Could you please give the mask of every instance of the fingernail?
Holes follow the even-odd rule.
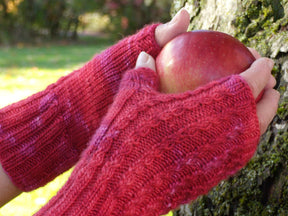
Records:
[[[183,10],[185,9],[183,8],[179,10],[172,19],[170,23],[170,24],[174,24],[176,22],[178,22],[176,21],[180,18],[178,18]]]
[[[137,59],[135,68],[141,67],[145,67],[148,63],[150,57],[149,56],[147,53],[142,51],[139,55]]]
[[[142,51],[139,55],[137,61],[137,63],[147,63],[149,59],[149,55],[145,52]]]
[[[156,71],[155,62],[152,56],[151,56],[145,52],[141,52],[138,57],[137,60],[135,68],[144,67],[146,67],[151,69],[155,71]]]

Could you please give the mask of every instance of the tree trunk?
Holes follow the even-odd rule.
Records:
[[[256,154],[246,167],[239,171],[237,175],[222,182],[208,194],[200,197],[195,201],[189,205],[184,205],[179,210],[174,212],[174,215],[196,216],[209,215],[213,216],[220,215],[257,215],[269,216],[273,215],[288,216],[288,210],[288,102],[288,17],[288,0],[174,0],[171,11],[173,16],[180,8],[185,7],[191,14],[191,21],[190,30],[199,29],[205,29],[216,30],[228,33],[237,38],[247,45],[256,49],[262,56],[266,56],[274,59],[276,63],[273,72],[277,81],[277,88],[281,94],[278,113],[266,133],[262,138]]]

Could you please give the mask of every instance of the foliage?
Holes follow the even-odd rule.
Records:
[[[153,22],[164,22],[170,19],[170,13],[169,15],[170,8],[170,4],[171,4],[169,0],[163,0],[159,1],[155,0],[120,0],[122,1],[116,0],[104,0],[103,8],[102,13],[110,15],[111,23],[108,30],[119,34],[126,35],[131,33],[138,29],[142,28],[146,24]]]
[[[259,0],[255,1],[247,0],[243,0],[242,3],[243,8],[243,12],[235,19],[234,24],[236,28],[236,37],[249,46],[255,47],[261,54],[265,56],[269,56],[275,58],[277,54],[271,53],[271,47],[272,45],[269,41],[269,39],[275,40],[275,35],[280,35],[278,36],[284,39],[283,44],[285,44],[285,40],[287,41],[288,38],[286,33],[288,21],[287,16],[287,8],[285,12],[285,5],[288,6],[288,1],[284,0],[280,1],[266,0]],[[282,35],[278,34],[282,32]]]
[[[101,0],[94,1],[88,0],[4,0],[0,0],[0,43],[12,41],[26,40],[38,36],[48,36],[52,38],[63,37],[69,37],[76,39],[79,26],[83,25],[81,18],[84,14],[89,13],[96,12],[110,16],[111,25],[108,26],[107,30],[114,33],[117,32],[119,36],[129,34],[140,28],[144,25],[156,21],[165,21],[169,19],[170,1],[166,0],[161,1],[151,0]]]
[[[79,23],[79,16],[84,13],[92,11],[96,9],[96,5],[94,2],[86,0],[68,0],[64,1],[52,0],[23,0],[19,5],[18,9],[19,11],[18,18],[19,16],[19,22],[24,26],[35,32],[42,30],[46,30],[51,37],[56,37],[62,31],[65,36],[73,27],[73,37],[76,37],[77,30]]]
[[[48,35],[51,37],[57,37],[61,33],[66,37],[68,32],[72,31],[72,37],[77,37],[77,29],[79,25],[79,16],[84,13],[96,10],[97,6],[94,1],[82,0],[67,0],[63,1],[53,0],[0,0],[0,23],[1,27],[0,32],[0,42],[18,41],[22,39],[28,39],[37,35]]]
[[[0,42],[3,41],[8,41],[10,35],[11,29],[14,29],[15,25],[16,24],[14,24],[17,18],[17,14],[16,16],[17,11],[16,8],[19,1],[13,0],[0,0],[0,24],[1,28],[0,33]]]

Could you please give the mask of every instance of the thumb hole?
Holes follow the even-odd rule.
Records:
[[[158,90],[159,86],[159,79],[157,74],[156,71],[155,61],[153,57],[148,54],[144,52],[141,52],[138,57],[137,59],[135,68],[130,70],[125,73],[123,78],[121,82],[120,88],[124,88],[124,89],[130,86],[130,87],[135,88],[142,88],[149,87],[147,88]]]

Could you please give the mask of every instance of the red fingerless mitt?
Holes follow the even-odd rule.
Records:
[[[260,135],[255,103],[251,90],[245,81],[238,75],[231,76],[211,83],[194,91],[181,94],[161,94],[156,91],[158,84],[155,73],[148,69],[141,68],[127,73],[121,85],[115,100],[74,170],[69,180],[54,198],[42,209],[35,215],[118,215],[132,216],[159,215],[164,214],[181,204],[186,203],[207,192],[222,180],[234,174],[250,160],[256,150]]]
[[[119,87],[122,73],[128,69],[134,67],[137,58],[140,52],[144,50],[155,57],[159,53],[160,49],[155,40],[155,29],[157,25],[152,25],[146,27],[136,34],[124,39],[115,45],[96,56],[82,68],[62,78],[57,82],[51,85],[45,90],[17,103],[11,105],[0,110],[0,161],[3,167],[12,180],[15,185],[24,191],[28,191],[44,185],[61,173],[72,167],[78,160],[80,154],[85,147],[98,126],[103,115],[107,112],[107,108],[112,102],[113,98]]]

